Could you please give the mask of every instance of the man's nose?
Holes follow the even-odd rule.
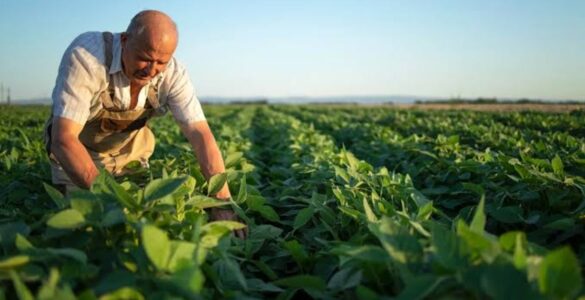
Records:
[[[147,72],[149,77],[153,77],[157,75],[158,71],[157,70],[156,62],[150,62],[147,67]]]

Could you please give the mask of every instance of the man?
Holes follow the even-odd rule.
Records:
[[[173,56],[178,42],[177,27],[170,17],[159,11],[148,10],[139,13],[132,20],[126,32],[119,34],[88,32],[77,37],[67,49],[62,59],[52,97],[53,101],[52,118],[47,122],[46,141],[51,160],[52,178],[54,184],[64,186],[66,191],[75,188],[89,188],[99,172],[97,167],[102,167],[115,175],[123,174],[126,163],[137,160],[146,165],[154,149],[154,137],[152,131],[145,125],[149,118],[170,111],[193,148],[202,170],[206,178],[225,171],[224,163],[213,135],[206,120],[186,70]],[[234,211],[215,209],[210,212],[213,219],[235,219]],[[215,196],[220,199],[227,199],[231,197],[227,184]],[[236,235],[243,237],[245,231],[237,231]]]

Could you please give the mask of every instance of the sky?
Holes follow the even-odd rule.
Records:
[[[480,97],[585,100],[585,1],[544,0],[520,1],[392,1],[358,0],[270,1],[64,1],[0,0],[0,83],[10,87],[13,99],[50,97],[63,51],[76,36],[87,31],[124,31],[133,15],[144,9],[158,9],[170,15],[178,25],[180,35],[176,58],[187,67],[199,97],[266,98],[302,96],[311,97],[390,95],[415,95],[421,97],[451,97],[474,98]]]

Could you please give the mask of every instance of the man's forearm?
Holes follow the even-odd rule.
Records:
[[[82,188],[89,188],[99,173],[87,150],[79,140],[71,137],[67,139],[57,139],[53,141],[51,150],[73,183]]]
[[[225,168],[223,159],[214,137],[206,122],[202,122],[198,124],[190,124],[182,127],[183,132],[192,146],[204,176],[209,180],[213,175],[225,172]],[[218,198],[226,199],[231,197],[231,196],[227,183],[215,196]]]

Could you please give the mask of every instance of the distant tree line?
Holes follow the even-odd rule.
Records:
[[[416,100],[414,104],[583,104],[583,102],[575,101],[548,101],[536,99],[531,99],[523,98],[515,100],[499,100],[496,98],[478,98],[474,99],[452,98],[447,99],[435,100]]]

